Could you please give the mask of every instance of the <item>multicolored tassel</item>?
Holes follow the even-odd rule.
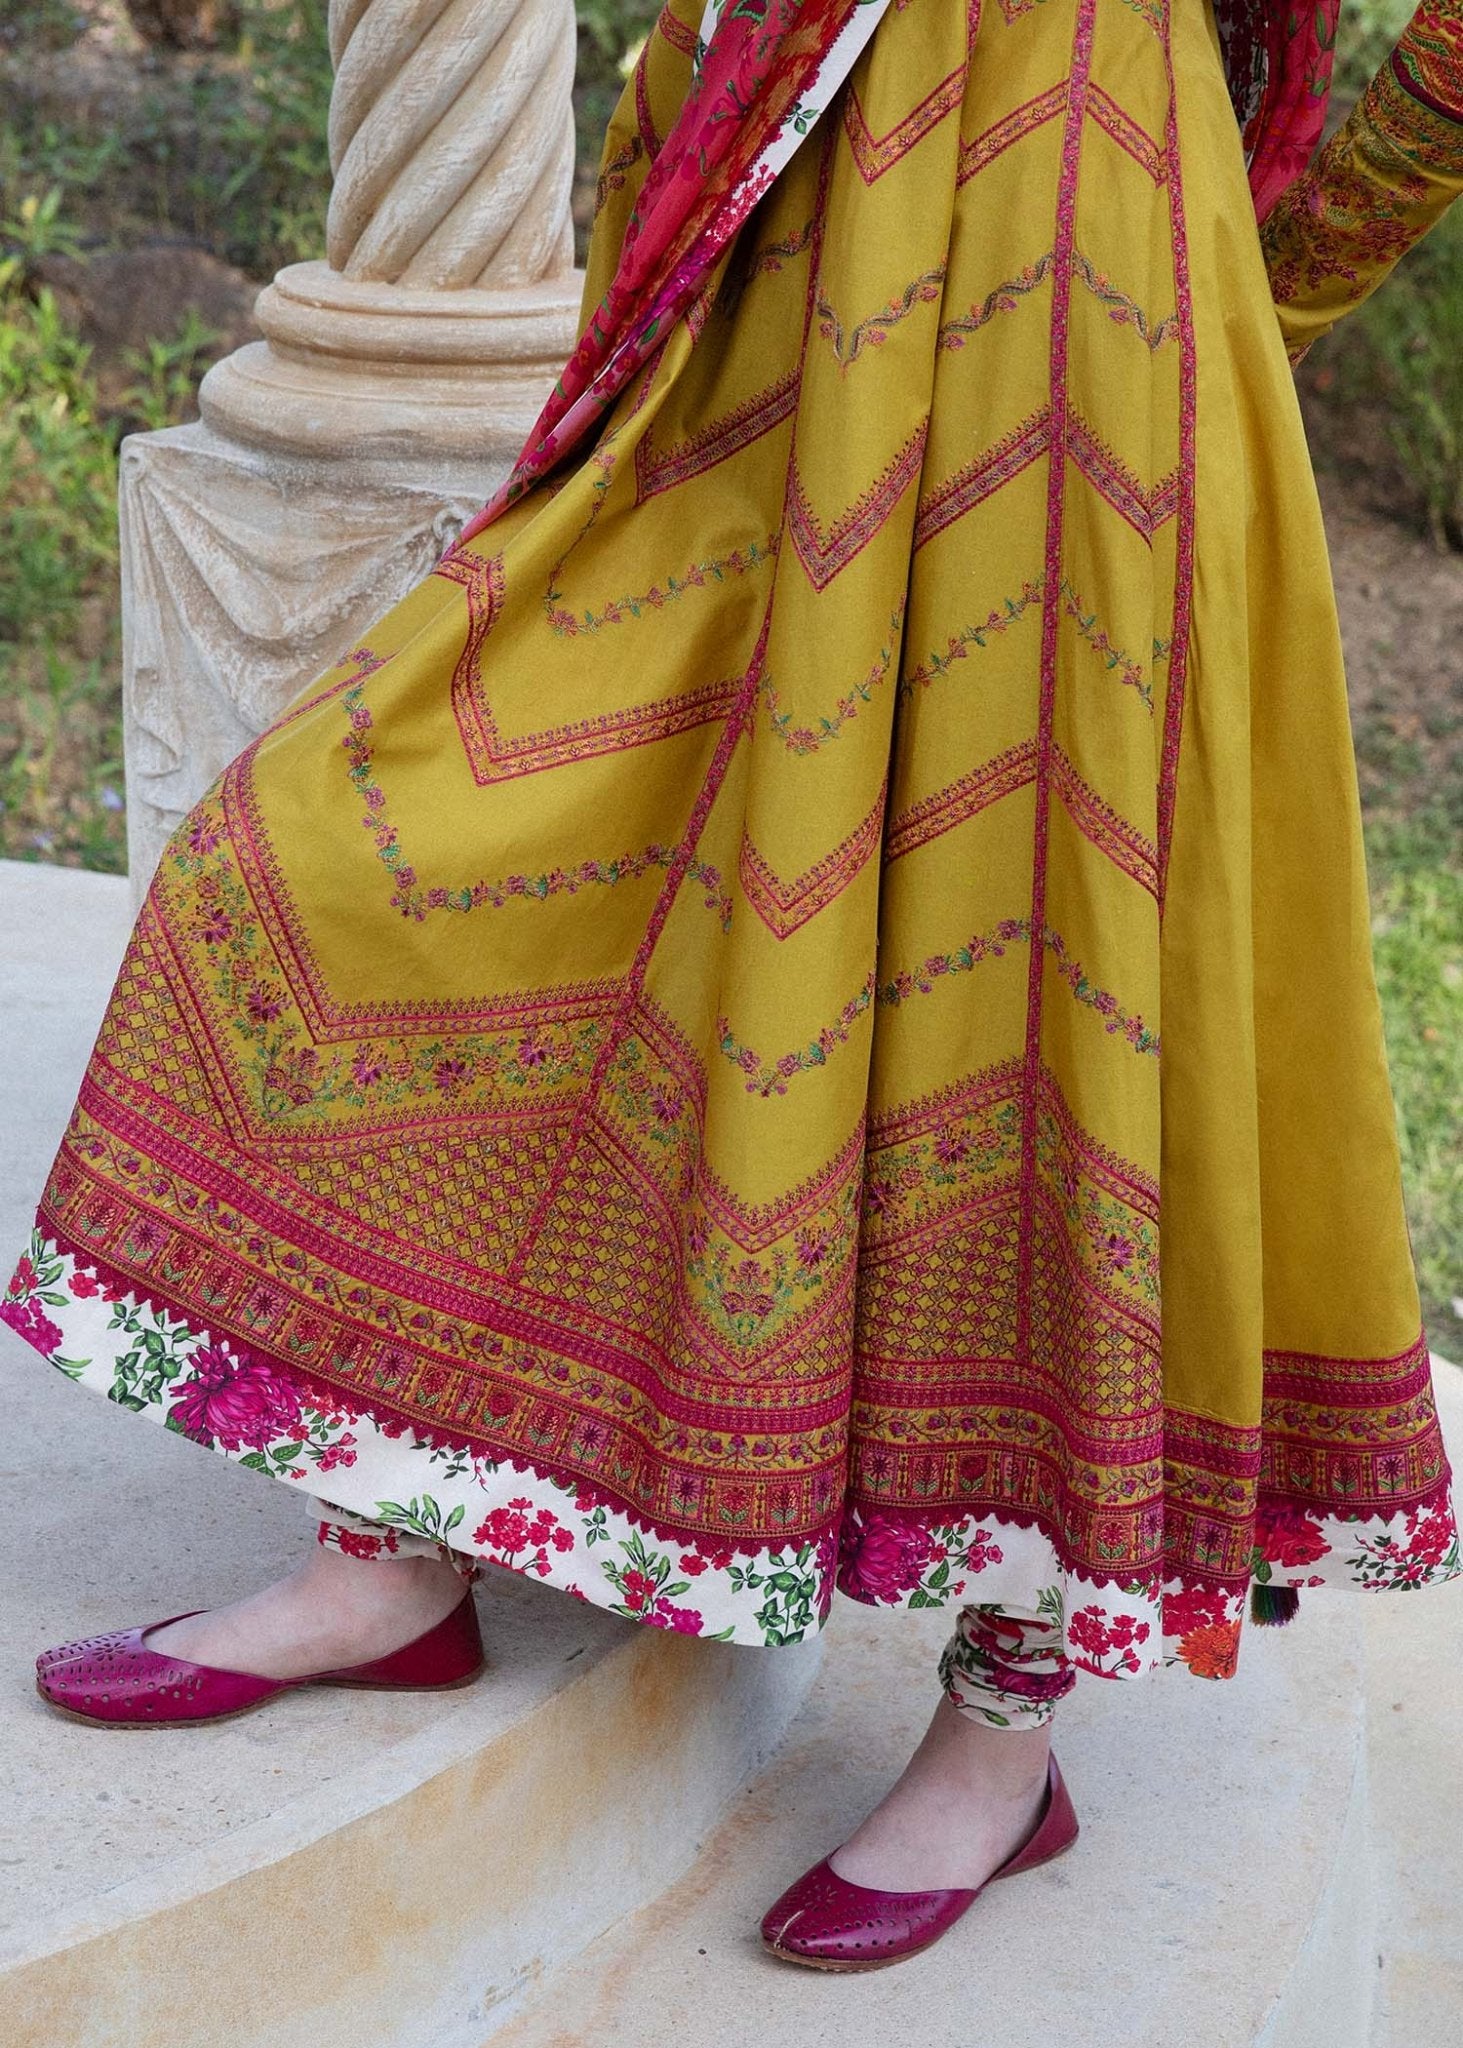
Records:
[[[1257,1582],[1251,1586],[1250,1609],[1251,1619],[1257,1626],[1284,1626],[1293,1620],[1299,1608],[1299,1591],[1294,1588]]]

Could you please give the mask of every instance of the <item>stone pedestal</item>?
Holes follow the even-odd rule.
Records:
[[[222,768],[387,608],[427,572],[498,482],[509,459],[317,460],[248,448],[197,424],[128,439],[121,464],[124,699],[129,871],[139,901],[171,831]]]
[[[256,312],[265,337],[217,363],[200,388],[201,424],[129,439],[121,464],[124,709],[130,872],[139,898],[169,833],[226,763],[423,575],[501,480],[522,445],[576,337],[582,278],[572,267],[574,9],[567,0],[331,0],[330,31],[336,74],[329,119],[333,173],[326,260],[287,267],[261,295]]]

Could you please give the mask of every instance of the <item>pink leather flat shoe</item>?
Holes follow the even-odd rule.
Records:
[[[215,1722],[253,1710],[282,1692],[314,1684],[407,1690],[451,1689],[469,1684],[483,1668],[485,1660],[474,1600],[469,1589],[453,1611],[421,1636],[381,1658],[352,1667],[280,1680],[198,1664],[150,1651],[143,1638],[167,1622],[105,1634],[45,1652],[37,1659],[37,1690],[51,1707],[73,1718],[100,1725],[134,1727]]]
[[[1078,1836],[1078,1821],[1055,1759],[1051,1757],[1044,1809],[1029,1839],[978,1888],[892,1892],[853,1883],[835,1872],[826,1858],[794,1882],[771,1907],[761,1923],[763,1946],[781,1959],[827,1970],[854,1970],[884,1967],[930,1947],[963,1915],[988,1884],[1049,1861],[1069,1848]]]

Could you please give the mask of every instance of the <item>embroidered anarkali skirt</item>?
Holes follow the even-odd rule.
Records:
[[[1319,511],[1206,0],[913,0],[889,9],[850,77],[585,454],[448,557],[224,774],[173,839],[146,901],[6,1314],[63,1372],[200,1443],[371,1519],[453,1544],[650,1623],[753,1644],[793,1642],[822,1623],[834,1589],[887,1606],[1060,1602],[1073,1661],[1115,1675],[1175,1656],[1204,1676],[1231,1672],[1249,1585],[1412,1586],[1459,1568],[1410,1254],[1377,999],[1342,660]],[[632,200],[688,86],[700,0],[671,0],[609,134],[587,304],[603,290]]]

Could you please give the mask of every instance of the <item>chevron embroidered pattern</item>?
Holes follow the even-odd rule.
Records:
[[[1249,1582],[1413,1583],[1459,1565],[1407,1241],[1373,983],[1345,691],[1316,503],[1205,0],[891,0],[833,99],[728,238],[709,217],[585,438],[464,540],[235,764],[175,834],[149,894],[5,1316],[71,1376],[229,1456],[662,1627],[752,1643],[791,1643],[820,1626],[835,1588],[886,1605],[1064,1599],[1070,1656],[1114,1676],[1175,1656],[1206,1676],[1231,1671]],[[700,0],[668,0],[607,135],[585,304],[604,298],[709,43]]]

